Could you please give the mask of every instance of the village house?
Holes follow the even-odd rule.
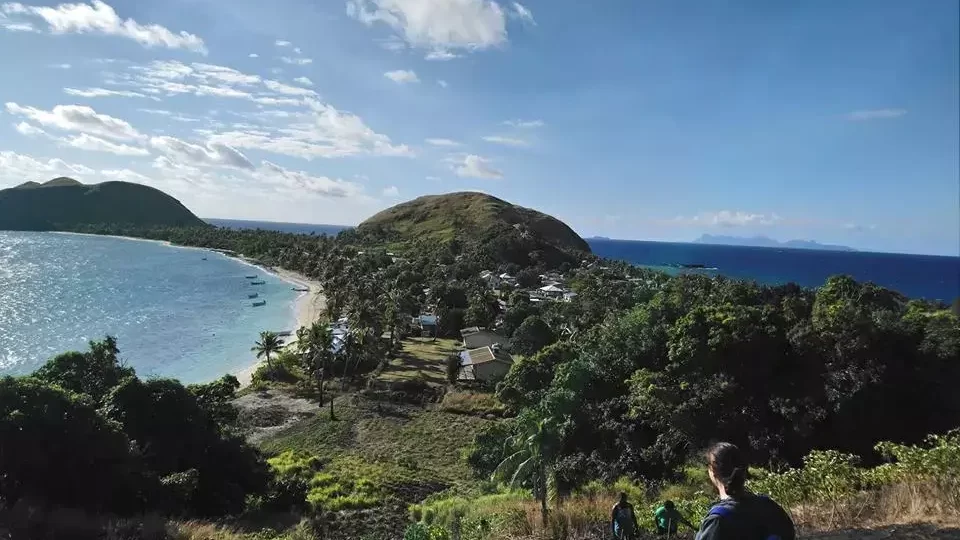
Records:
[[[509,342],[507,338],[487,329],[476,327],[468,327],[460,330],[464,348],[468,350],[473,349],[490,346],[496,344],[502,347],[506,347]]]
[[[419,330],[421,337],[437,337],[438,333],[439,319],[438,315],[428,314],[422,314],[419,316],[413,317],[411,321],[411,325]]]
[[[506,375],[513,363],[512,357],[497,344],[465,351],[460,353],[461,364],[460,368],[459,379],[464,380],[473,380],[487,382],[495,381]]]

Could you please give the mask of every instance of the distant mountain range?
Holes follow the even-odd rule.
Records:
[[[782,242],[763,236],[744,237],[704,234],[693,242],[700,244],[744,246],[819,250],[840,251],[852,252],[857,250],[847,246],[827,244],[822,244],[815,241],[797,240],[791,240]]]

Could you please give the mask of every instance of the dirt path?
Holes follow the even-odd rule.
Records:
[[[311,417],[317,413],[318,407],[316,403],[307,399],[292,397],[276,390],[266,390],[248,393],[236,399],[234,403],[240,410],[240,424],[248,427],[247,440],[251,443],[255,444],[272,435],[281,431],[303,419]]]

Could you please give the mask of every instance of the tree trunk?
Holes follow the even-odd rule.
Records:
[[[547,487],[547,483],[546,472],[542,466],[539,471],[539,496],[541,508],[542,526],[546,532],[548,525]]]
[[[320,368],[319,373],[318,381],[319,403],[319,407],[323,407],[324,403],[324,386],[325,372],[325,368]]]
[[[329,403],[329,418],[331,421],[335,420],[334,407],[334,400],[333,396],[330,396]]]

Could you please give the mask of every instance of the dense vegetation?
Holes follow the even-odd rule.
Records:
[[[0,380],[0,499],[5,507],[25,502],[125,515],[152,512],[190,516],[219,516],[243,511],[249,495],[267,495],[270,483],[269,468],[259,452],[247,445],[235,431],[236,414],[230,403],[240,384],[230,375],[208,384],[185,386],[172,379],[142,380],[120,362],[116,340],[109,338],[91,344],[87,352],[69,352],[56,356],[29,377],[5,377]]]
[[[879,440],[918,442],[928,433],[950,430],[960,422],[960,402],[953,383],[960,375],[960,321],[944,306],[908,300],[895,292],[844,277],[833,277],[816,292],[792,286],[773,287],[698,276],[680,276],[652,289],[644,284],[609,292],[614,302],[628,307],[610,311],[598,324],[517,363],[497,390],[500,400],[519,415],[507,425],[510,432],[523,432],[533,419],[553,426],[551,450],[545,458],[562,487],[574,488],[596,478],[614,479],[623,475],[650,480],[671,479],[691,456],[714,440],[731,440],[749,451],[753,463],[796,464],[812,449],[827,448],[869,456]],[[478,437],[471,459],[481,476],[490,475],[498,457],[508,454],[500,436]]]
[[[173,197],[148,186],[124,182],[109,182],[93,185],[85,185],[68,178],[58,178],[44,184],[29,183],[13,188],[0,191],[0,230],[45,230],[68,229],[81,224],[102,223],[128,224],[139,226],[200,226],[204,223]]]

